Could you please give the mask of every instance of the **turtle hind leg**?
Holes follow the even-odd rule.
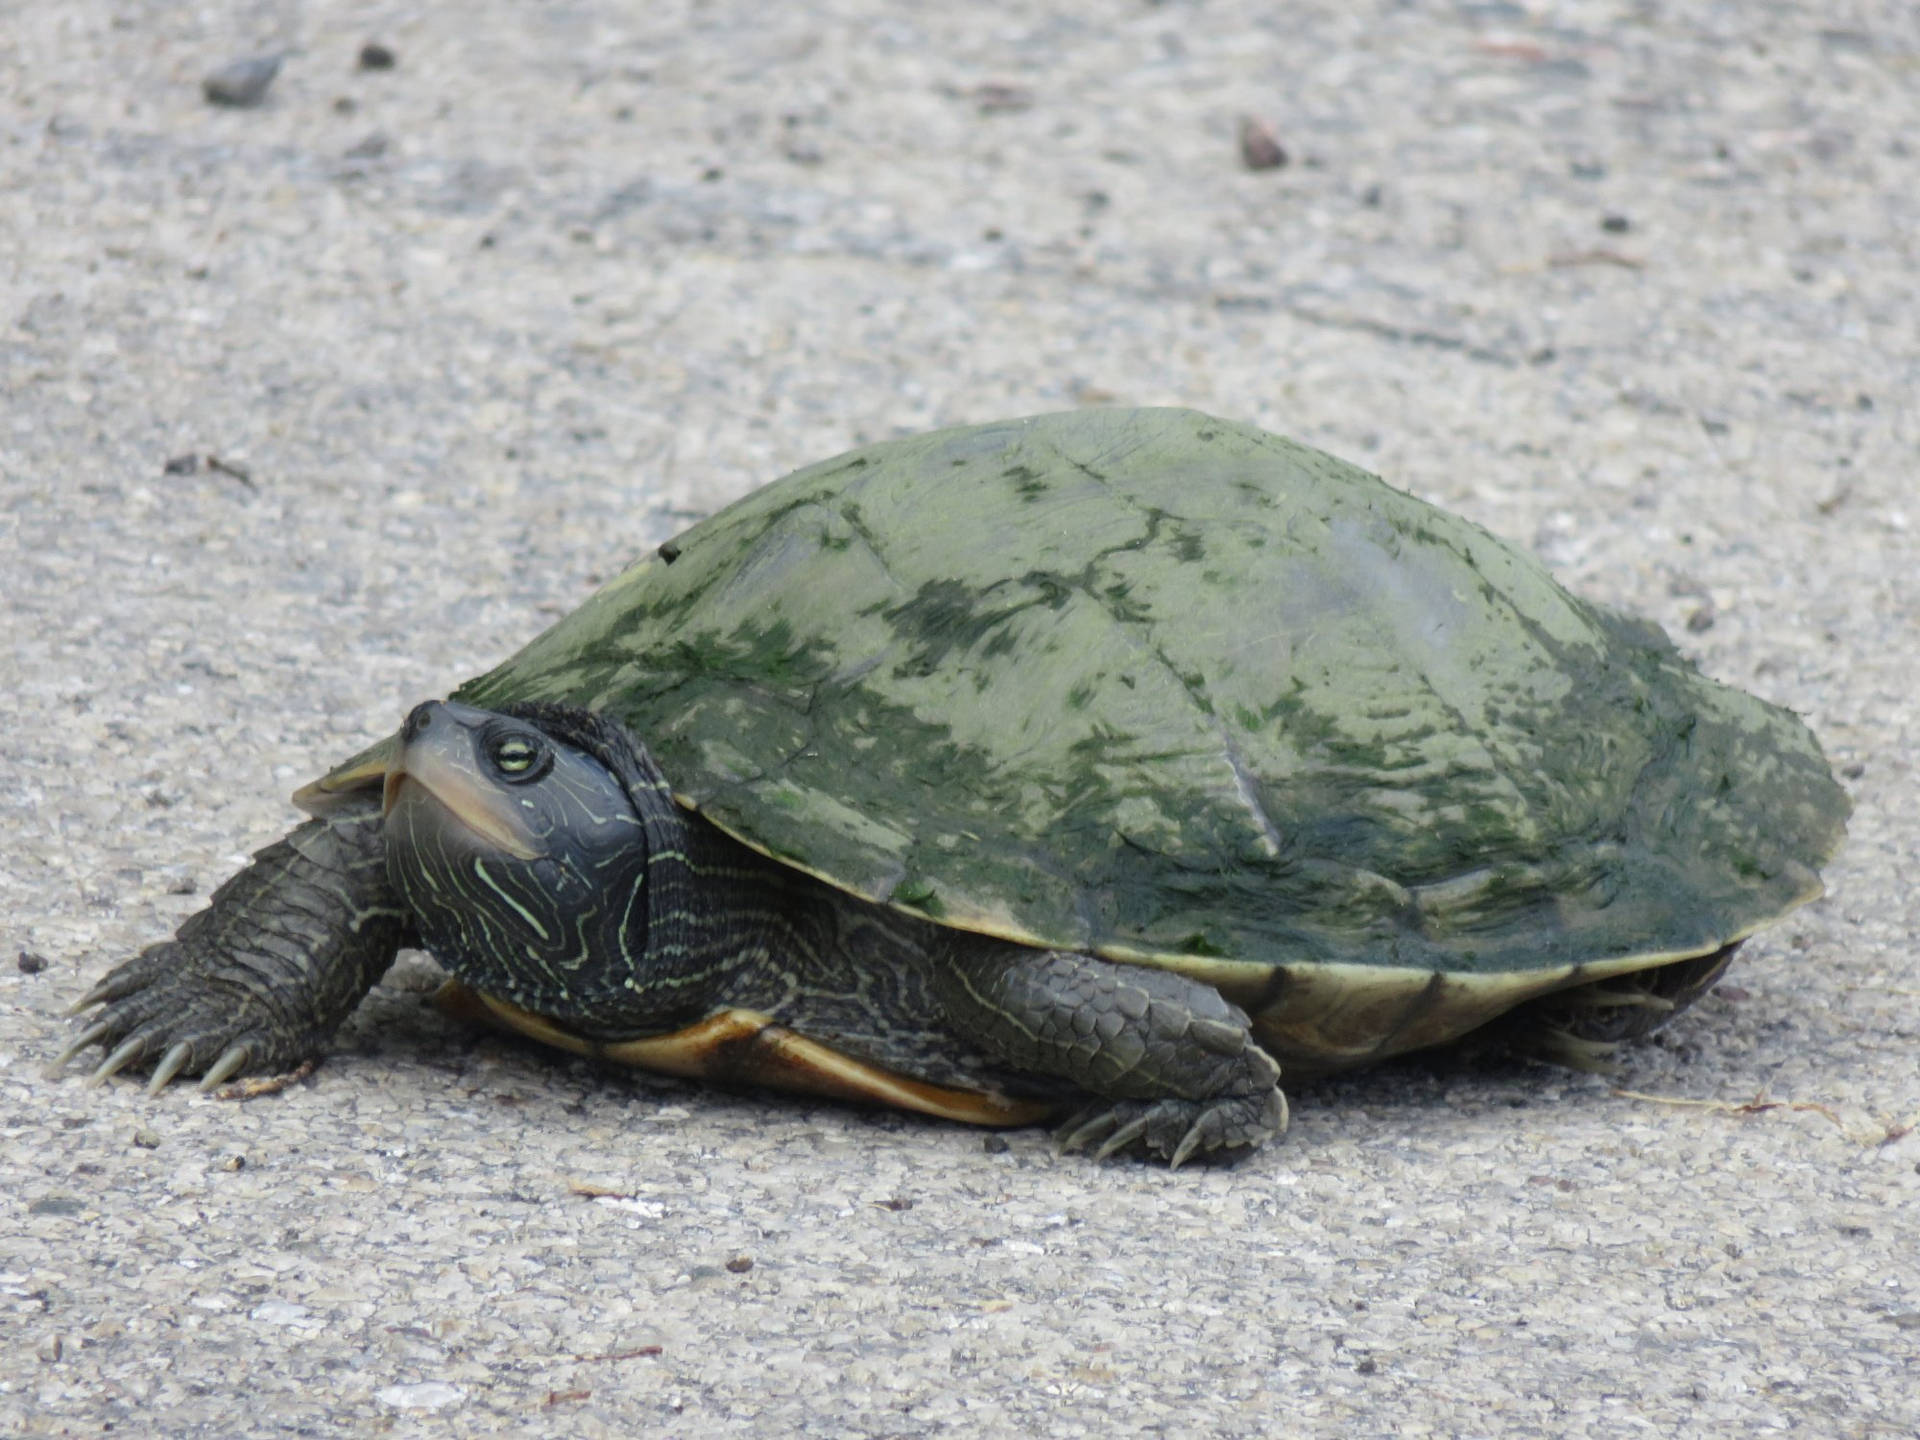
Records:
[[[1496,1024],[1509,1047],[1523,1055],[1583,1071],[1606,1073],[1614,1069],[1614,1056],[1621,1046],[1657,1031],[1707,993],[1724,973],[1741,942],[1737,941],[1707,954],[1580,985],[1530,1001]]]
[[[1223,1158],[1252,1149],[1285,1131],[1288,1118],[1276,1063],[1253,1039],[1248,1017],[1210,987],[1169,971],[1110,962],[1074,952],[1040,950],[956,933],[944,963],[935,967],[939,997],[953,1028],[1016,1070],[1062,1079],[1096,1097],[1059,1132],[1064,1149],[1092,1148],[1099,1157],[1133,1149],[1178,1165],[1196,1157]]]
[[[56,1069],[82,1050],[99,1043],[108,1053],[91,1078],[98,1082],[128,1066],[155,1061],[150,1092],[181,1074],[202,1075],[204,1088],[241,1073],[284,1070],[313,1057],[390,964],[408,933],[407,916],[387,883],[380,817],[374,812],[308,822],[257,854],[251,864],[216,890],[207,907],[186,920],[173,939],[157,943],[109,973],[73,1007],[74,1012],[104,1006],[54,1063]]]

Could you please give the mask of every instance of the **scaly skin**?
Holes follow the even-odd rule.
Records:
[[[56,1065],[96,1042],[109,1052],[92,1077],[97,1082],[128,1066],[158,1059],[148,1089],[157,1090],[178,1074],[202,1075],[204,1089],[242,1072],[274,1073],[313,1058],[389,966],[409,932],[408,917],[387,882],[381,820],[377,810],[307,823],[256,855],[252,864],[223,884],[172,940],[160,942],[108,974],[73,1008],[106,1007],[67,1047]]]
[[[1057,1076],[1102,1099],[1081,1110],[1058,1132],[1065,1150],[1097,1146],[1096,1159],[1133,1147],[1179,1166],[1189,1158],[1250,1149],[1284,1132],[1289,1118],[1276,1062],[1253,1041],[1247,1016],[1210,987],[1170,971],[1120,964],[1073,952],[1044,951],[956,933],[933,974],[951,1024],[1015,1069]]]

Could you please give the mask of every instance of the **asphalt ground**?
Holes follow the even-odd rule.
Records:
[[[517,1434],[1915,1435],[1920,1424],[1920,959],[1916,958],[1920,285],[1920,19],[1903,4],[1024,5],[114,4],[13,5],[0,22],[0,724],[8,756],[0,786],[0,1430],[30,1435]],[[1541,553],[1573,589],[1662,622],[1705,670],[1806,716],[1857,806],[1827,897],[1754,939],[1721,989],[1606,1077],[1506,1062],[1410,1063],[1294,1089],[1290,1137],[1235,1169],[1177,1172],[1056,1155],[1044,1132],[1007,1134],[605,1071],[461,1027],[424,1005],[428,962],[404,959],[306,1081],[245,1104],[46,1075],[70,1002],[113,962],[164,935],[292,817],[287,792],[525,640],[650,544],[787,469],[887,435],[1080,405],[1185,403],[1316,443]],[[231,59],[284,56],[257,108],[211,106],[201,80]],[[1255,171],[1242,160],[1241,117],[1266,123],[1289,163]],[[391,47],[392,69],[356,67],[367,41]]]

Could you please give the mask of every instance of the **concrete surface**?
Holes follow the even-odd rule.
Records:
[[[193,7],[81,1],[8,7],[0,31],[0,559],[5,598],[0,873],[0,1431],[33,1435],[508,1434],[1914,1435],[1920,1421],[1920,963],[1915,954],[1920,332],[1920,22],[1908,4],[1011,4],[219,3]],[[421,1005],[425,961],[404,962],[309,1081],[245,1105],[42,1076],[70,1000],[113,961],[169,931],[239,859],[289,824],[288,790],[514,646],[684,521],[802,463],[896,432],[1090,403],[1183,402],[1299,435],[1537,548],[1580,591],[1659,619],[1710,672],[1807,714],[1859,807],[1828,898],[1758,938],[1722,989],[1609,1080],[1517,1065],[1406,1066],[1297,1091],[1290,1141],[1227,1173],[1056,1159],[1042,1133],[983,1138],[934,1123],[608,1074],[451,1025]],[[213,108],[200,81],[229,60],[285,52],[259,109]],[[1240,117],[1270,122],[1292,163],[1254,174],[1238,158]],[[366,40],[391,45],[397,68],[356,70]]]

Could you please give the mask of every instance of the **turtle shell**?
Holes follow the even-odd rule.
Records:
[[[687,806],[753,847],[855,894],[969,930],[1182,970],[1249,1006],[1278,1051],[1338,1062],[1444,1040],[1539,992],[1720,950],[1821,891],[1816,871],[1838,845],[1849,806],[1810,732],[1790,713],[1701,676],[1655,627],[1570,596],[1532,556],[1331,456],[1247,426],[1180,409],[1078,411],[886,441],[795,472],[684,532],[455,698],[479,706],[548,698],[611,712],[645,740]]]

